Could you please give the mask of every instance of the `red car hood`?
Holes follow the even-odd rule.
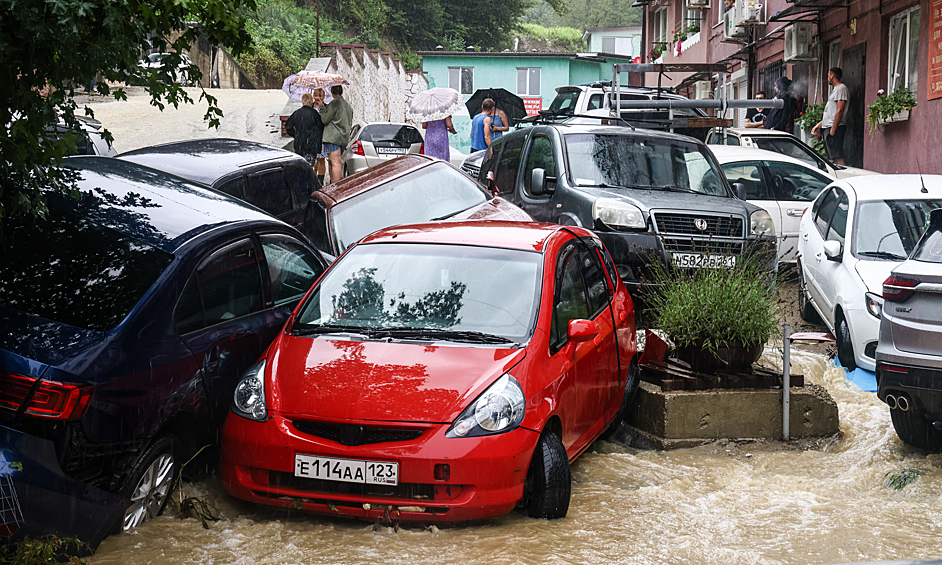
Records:
[[[302,337],[284,336],[269,360],[267,371],[271,384],[270,409],[284,413],[331,419],[449,423],[454,420],[467,405],[490,384],[524,358],[525,350],[380,342],[365,342]]]
[[[533,218],[523,210],[515,205],[500,197],[495,197],[477,206],[471,208],[449,218],[449,220],[499,220],[529,222],[533,221]]]

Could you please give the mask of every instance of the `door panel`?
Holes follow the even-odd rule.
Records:
[[[214,421],[221,420],[231,401],[232,392],[243,371],[255,361],[278,327],[273,310],[265,308],[262,275],[254,242],[246,238],[230,244],[214,252],[202,261],[192,275],[174,311],[175,326],[202,369],[211,414]]]
[[[865,104],[866,62],[866,43],[863,43],[843,52],[842,59],[843,83],[848,87],[850,99],[847,104],[847,130],[845,136],[843,149],[847,166],[863,168],[864,126],[866,117]]]
[[[766,163],[772,194],[777,202],[782,221],[776,226],[779,239],[779,257],[781,261],[794,261],[797,253],[797,240],[800,221],[804,211],[827,185],[831,182],[829,178],[810,168],[786,162],[772,161]]]

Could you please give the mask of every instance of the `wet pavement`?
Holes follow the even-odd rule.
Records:
[[[76,97],[80,116],[85,105],[91,108],[95,116],[114,137],[114,147],[120,153],[156,144],[213,137],[223,137],[257,142],[282,147],[292,138],[281,137],[279,117],[289,97],[280,90],[209,89],[205,92],[218,99],[218,105],[224,114],[218,129],[211,129],[203,119],[208,103],[199,100],[201,88],[185,88],[195,104],[180,104],[177,109],[167,104],[162,112],[150,104],[150,98],[141,87],[127,87],[128,100],[120,101],[98,95],[80,95]]]

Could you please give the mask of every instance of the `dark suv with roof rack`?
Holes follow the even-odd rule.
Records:
[[[522,208],[536,220],[586,227],[596,231],[612,255],[621,278],[633,290],[645,279],[650,254],[680,267],[730,267],[751,244],[762,244],[769,252],[769,269],[777,268],[774,226],[767,212],[736,197],[711,151],[701,142],[688,136],[610,125],[574,125],[563,123],[542,123],[504,135],[488,148],[478,177],[485,183],[490,175],[501,196]]]

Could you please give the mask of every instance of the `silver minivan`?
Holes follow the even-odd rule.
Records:
[[[904,443],[933,452],[942,451],[942,208],[930,212],[928,227],[908,259],[895,268],[883,284],[883,304],[881,316],[879,343],[876,352],[876,377],[878,385],[878,397],[890,407],[892,421],[898,436]]]

